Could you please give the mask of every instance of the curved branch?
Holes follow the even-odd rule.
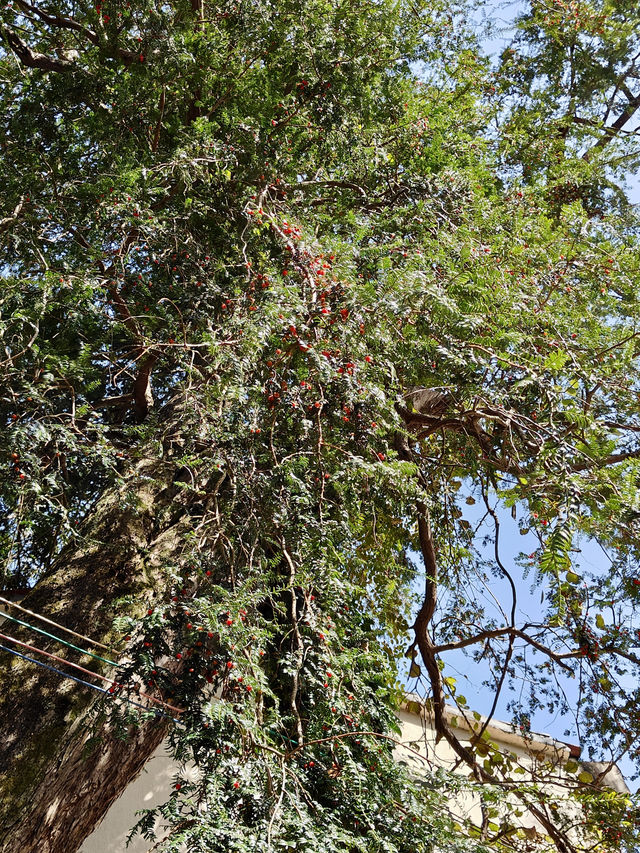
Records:
[[[588,151],[584,153],[582,159],[588,163],[595,153],[607,146],[633,117],[640,106],[640,92],[636,95],[630,97],[624,110],[612,124],[604,129],[604,134],[600,138]]]
[[[564,663],[565,659],[581,656],[579,651],[560,654],[555,652],[528,634],[524,630],[509,626],[502,628],[484,631],[459,641],[434,646],[434,652],[438,654],[448,651],[461,649],[488,639],[497,638],[503,636],[515,638],[519,638],[552,660],[559,666],[567,671],[572,672],[571,667]]]
[[[98,35],[93,31],[71,18],[55,14],[47,13],[36,6],[23,0],[15,0],[16,5],[26,12],[32,13],[49,25],[54,27],[69,29],[78,32],[93,44],[98,45],[100,40]]]
[[[55,59],[48,55],[33,51],[14,31],[7,27],[2,28],[2,34],[10,48],[22,64],[28,67],[35,68],[45,71],[60,73],[66,73],[75,69],[76,67],[75,63],[64,59]]]
[[[430,581],[428,576],[425,598],[414,625],[417,644],[431,684],[434,722],[436,741],[444,738],[457,756],[467,764],[476,779],[493,784],[500,784],[500,780],[477,762],[473,750],[467,747],[455,736],[446,719],[445,712],[445,701],[441,669],[438,662],[436,651],[429,632],[429,621],[433,613],[433,597],[435,592],[430,585],[437,577],[437,567],[435,563],[435,550],[428,525],[422,529],[429,535],[430,541],[419,540],[425,564],[432,573]],[[516,795],[544,828],[560,853],[573,853],[574,847],[564,833],[560,831],[539,807],[529,802],[525,794],[515,791]],[[512,627],[507,631],[515,631]]]

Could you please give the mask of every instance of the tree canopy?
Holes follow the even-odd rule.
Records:
[[[1,558],[3,592],[28,588],[25,606],[110,647],[95,658],[66,647],[66,658],[118,683],[103,696],[17,655],[11,637],[60,655],[60,644],[13,623],[2,643],[0,849],[75,850],[162,737],[168,736],[177,760],[194,762],[196,775],[177,779],[160,811],[169,829],[156,848],[167,851],[383,851],[634,850],[638,831],[635,801],[584,777],[572,790],[581,819],[552,810],[540,785],[520,785],[518,798],[546,829],[534,843],[503,817],[481,828],[454,825],[442,804],[460,782],[439,773],[415,779],[393,760],[394,716],[405,682],[430,704],[438,737],[446,739],[491,807],[513,771],[479,724],[471,746],[458,740],[444,712],[447,702],[474,719],[447,666],[451,654],[468,653],[492,694],[491,715],[507,706],[525,731],[540,710],[559,707],[598,761],[640,758],[638,505],[639,220],[624,183],[640,162],[635,120],[640,103],[640,14],[635,3],[606,0],[531,0],[497,66],[483,57],[470,6],[434,0],[129,0],[13,0],[0,11],[0,90],[4,187],[0,234],[0,339]],[[533,551],[525,555],[499,535],[509,510]],[[580,558],[580,547],[600,548],[601,563],[592,570]],[[157,815],[148,814],[138,828],[152,839]],[[531,587],[540,601],[532,612],[519,601]]]

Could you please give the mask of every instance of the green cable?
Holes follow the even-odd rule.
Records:
[[[5,612],[0,615],[3,617],[48,637],[63,645],[73,649],[100,661],[112,666],[120,666],[116,662],[102,657],[91,652],[85,650],[64,640],[57,637],[44,630],[32,625],[12,616]]]

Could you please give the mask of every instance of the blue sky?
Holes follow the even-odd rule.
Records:
[[[534,534],[521,535],[518,523],[525,509],[518,507],[516,520],[512,518],[511,512],[500,507],[495,497],[490,501],[496,510],[500,524],[500,559],[515,581],[517,592],[517,626],[529,621],[542,621],[547,606],[533,570],[525,577],[517,558],[535,551],[540,544]],[[495,692],[489,687],[483,687],[483,680],[493,681],[489,668],[485,663],[477,663],[462,651],[452,651],[442,654],[445,665],[444,676],[456,678],[455,688],[458,695],[463,694],[470,708],[484,714],[491,712]],[[557,706],[551,710],[543,708],[531,716],[531,730],[547,733],[562,741],[585,746],[572,714],[563,715]],[[599,573],[612,563],[600,546],[595,541],[583,540],[574,543],[572,554],[573,570],[579,574]],[[511,606],[511,594],[508,582],[497,576],[490,581],[491,594],[486,597],[487,614],[495,616],[498,625],[505,624],[506,620],[501,617],[501,610],[508,612]],[[479,499],[473,506],[466,505],[465,498],[469,493],[463,487],[459,493],[458,506],[464,510],[463,515],[474,527],[479,524],[484,513],[484,507]],[[506,704],[517,696],[518,683],[516,679],[516,694],[504,687],[494,715],[498,719],[511,721],[512,716]],[[562,685],[570,706],[577,700],[577,682],[565,678]],[[408,678],[406,682],[410,690],[428,694],[425,678],[418,681]],[[495,564],[493,557],[493,541],[480,548],[480,559]],[[480,542],[484,532],[492,539],[493,524],[489,521],[477,530],[476,542]],[[618,766],[628,778],[635,770],[631,761],[623,760]],[[544,659],[540,654],[531,659],[535,679],[535,664],[540,665]],[[447,611],[446,593],[440,604]],[[582,757],[591,758],[584,749]],[[593,760],[598,760],[601,755],[593,755]],[[640,786],[637,782],[631,786],[635,789]],[[417,591],[422,592],[422,580]],[[469,586],[475,585],[470,577]],[[527,685],[522,683],[525,694]],[[523,643],[516,643],[522,649]]]

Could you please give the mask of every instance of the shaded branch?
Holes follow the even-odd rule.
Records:
[[[71,18],[55,14],[47,13],[36,6],[23,0],[15,0],[15,4],[22,9],[35,15],[49,25],[54,27],[69,29],[78,32],[93,44],[98,45],[100,40],[98,35],[93,31]]]
[[[34,51],[12,30],[7,27],[4,30],[4,35],[9,45],[20,61],[29,68],[38,68],[44,71],[52,71],[58,73],[63,73],[77,69],[77,63],[65,58],[56,59],[46,54]],[[72,18],[61,15],[51,14],[24,0],[16,0],[16,4],[27,14],[34,15],[49,26],[74,31],[95,47],[108,44],[97,33]],[[113,54],[127,66],[138,61],[138,54],[121,47],[116,47]]]
[[[292,673],[292,680],[290,696],[290,706],[296,721],[296,728],[299,746],[304,745],[304,729],[300,713],[298,700],[299,688],[299,679],[303,664],[303,641],[299,630],[297,600],[295,586],[296,567],[283,541],[281,542],[282,550],[289,568],[289,580],[290,606],[289,612],[295,644],[294,652],[296,665]]]
[[[151,146],[151,150],[155,153],[158,147],[164,114],[166,99],[166,88],[163,87],[160,98],[159,105],[159,115],[154,134]]]
[[[76,67],[75,63],[64,59],[56,59],[50,56],[31,50],[14,31],[7,27],[3,27],[2,33],[8,45],[23,65],[45,71],[60,73],[66,73],[75,69]]]
[[[158,359],[158,354],[154,353],[149,353],[142,361],[139,368],[134,382],[133,399],[136,418],[140,421],[144,420],[149,410],[154,404],[150,381],[153,368]]]

